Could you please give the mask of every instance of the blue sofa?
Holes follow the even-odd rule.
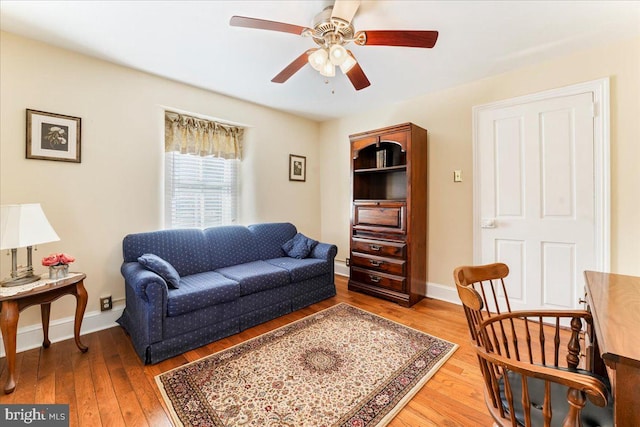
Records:
[[[337,246],[318,242],[306,258],[290,258],[281,247],[299,234],[291,223],[267,223],[247,226],[228,226],[199,229],[176,229],[126,235],[123,241],[123,262],[121,272],[125,279],[126,307],[118,322],[128,333],[139,356],[145,364],[152,364],[233,334],[335,295],[334,264]],[[169,263],[179,275],[178,288],[174,288],[160,275],[142,265],[137,259],[146,254],[154,254]]]

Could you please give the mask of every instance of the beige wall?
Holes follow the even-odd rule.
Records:
[[[303,233],[320,237],[319,165],[317,151],[318,124],[312,121],[160,78],[2,32],[0,36],[0,200],[2,204],[40,202],[49,220],[61,238],[60,242],[41,245],[34,254],[34,265],[44,273],[39,259],[53,251],[68,252],[77,258],[71,269],[87,272],[86,286],[89,294],[88,312],[98,309],[99,295],[111,294],[115,300],[124,297],[124,283],[120,273],[122,237],[128,233],[162,228],[163,199],[162,194],[163,106],[169,107],[244,124],[250,127],[245,140],[241,179],[242,199],[241,223],[246,224],[265,221],[292,221]],[[25,159],[25,112],[26,108],[82,117],[82,164]],[[290,153],[307,156],[307,183],[288,182],[288,157]],[[66,297],[52,305],[52,320],[72,315],[75,305],[72,297]],[[30,307],[21,315],[19,327],[39,323],[39,309]],[[10,258],[3,253],[0,259],[0,277],[9,276]],[[25,263],[25,249],[20,251],[20,262]]]
[[[452,272],[455,266],[473,263],[472,242],[472,107],[492,102],[610,76],[611,83],[611,271],[640,276],[640,38],[594,49],[497,76],[395,104],[385,105],[375,110],[323,123],[320,130],[320,157],[324,167],[321,174],[322,240],[335,242],[340,248],[338,259],[344,260],[349,250],[349,134],[405,122],[413,122],[429,130],[429,282],[453,287]],[[452,183],[454,169],[463,169],[463,183]]]
[[[379,109],[320,124],[311,121],[101,61],[9,34],[0,32],[0,203],[40,202],[62,241],[41,246],[34,256],[37,266],[41,257],[53,251],[66,251],[78,257],[72,268],[88,273],[89,311],[98,310],[98,296],[111,293],[115,299],[124,297],[123,281],[119,273],[122,237],[127,233],[162,228],[162,216],[162,107],[171,107],[248,125],[241,179],[243,196],[241,222],[290,221],[296,224],[301,231],[339,245],[339,260],[349,255],[349,134],[409,121],[429,129],[429,250],[429,282],[452,286],[451,273],[454,266],[472,262],[472,189],[471,106],[609,76],[611,77],[611,271],[640,275],[640,119],[640,39],[592,50],[396,104],[385,105]],[[82,117],[82,164],[25,159],[25,112],[28,108]],[[287,180],[289,153],[307,156],[307,183],[292,183]],[[72,315],[74,305],[71,297],[66,297],[52,306],[52,320]],[[39,323],[38,309],[30,308],[21,316],[20,327]],[[0,277],[8,276],[9,257],[1,254]],[[452,170],[463,169],[463,183],[452,183]]]

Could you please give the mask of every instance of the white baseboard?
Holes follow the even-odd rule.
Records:
[[[338,260],[334,261],[335,274],[337,274],[343,276],[349,277],[350,273],[349,272],[349,267],[347,267],[344,261],[336,261]]]
[[[427,297],[440,300],[458,305],[461,305],[461,302],[457,293],[456,289],[449,286],[439,284],[431,282],[427,283],[426,295]]]
[[[426,283],[426,289],[419,290],[419,293],[427,297],[440,300],[458,305],[461,305],[456,289],[452,287],[431,282]],[[346,266],[345,262],[336,260],[334,263],[335,269],[335,274],[343,276],[349,277],[349,267]]]
[[[85,313],[83,320],[80,334],[82,335],[117,326],[116,320],[121,316],[125,306],[124,304],[114,305],[112,310],[102,312],[96,311]],[[43,340],[42,324],[36,324],[17,329],[17,352],[20,352],[40,347]],[[53,343],[65,340],[74,337],[74,316],[51,321],[49,327],[49,340]],[[4,342],[0,338],[0,358],[5,356]]]

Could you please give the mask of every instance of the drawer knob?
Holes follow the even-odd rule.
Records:
[[[373,266],[379,267],[384,263],[381,261],[379,261],[371,259],[370,258],[369,263]]]
[[[372,244],[371,243],[370,248],[371,250],[376,251],[380,251],[382,247],[378,245]]]
[[[369,275],[370,280],[375,283],[378,283],[380,281],[380,277],[378,276],[373,275]]]

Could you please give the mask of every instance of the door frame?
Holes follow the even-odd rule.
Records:
[[[482,111],[505,108],[533,102],[591,92],[593,96],[594,136],[594,168],[595,178],[594,182],[595,220],[595,256],[596,264],[593,269],[609,273],[610,267],[610,80],[608,76],[600,79],[535,93],[472,107],[473,157],[473,261],[475,265],[481,263],[481,242],[480,237],[481,229],[479,173],[480,168],[478,150],[479,116]]]

